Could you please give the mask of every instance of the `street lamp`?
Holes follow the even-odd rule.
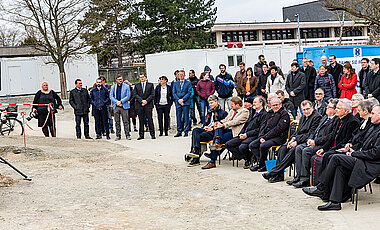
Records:
[[[297,14],[294,16],[297,17],[297,21],[298,31],[299,47],[299,52],[301,52],[301,41],[300,26],[300,19],[299,21],[300,16],[301,15]]]

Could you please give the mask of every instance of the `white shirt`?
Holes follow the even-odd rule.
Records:
[[[168,103],[167,98],[168,90],[167,86],[163,87],[162,85],[161,88],[161,93],[160,98],[159,105],[167,105]]]

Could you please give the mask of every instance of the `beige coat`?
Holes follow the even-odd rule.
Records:
[[[222,125],[223,123],[224,128],[231,128],[232,130],[233,137],[237,137],[238,136],[246,121],[248,120],[249,116],[249,110],[245,108],[241,108],[236,111],[235,117],[234,115],[235,111],[234,110],[230,110],[226,118],[221,121]]]
[[[277,90],[283,90],[285,92],[285,96],[287,96],[287,91],[286,93],[285,86],[286,82],[284,78],[281,75],[277,74],[277,75],[272,85],[271,75],[268,76],[267,81],[266,90],[267,94],[272,93],[276,93]]]

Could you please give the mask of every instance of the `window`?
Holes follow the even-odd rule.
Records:
[[[263,30],[263,40],[279,40],[294,39],[294,29],[289,29],[285,30]]]
[[[315,38],[326,38],[330,37],[329,33],[329,29],[327,28],[312,28],[308,29],[301,29],[301,37],[302,39]]]
[[[257,41],[257,32],[255,31],[225,31],[227,32],[222,32],[222,42],[240,42],[253,41]]]
[[[234,67],[234,56],[228,56],[228,67]]]
[[[238,66],[242,61],[243,63],[243,56],[241,55],[236,55],[236,66]]]
[[[363,36],[363,27],[347,27],[343,28],[343,35],[341,36],[346,37]],[[338,37],[339,37],[340,33],[340,28],[335,28],[335,36]]]
[[[209,44],[216,44],[216,33],[211,33],[209,40]]]
[[[244,61],[243,57],[244,56],[239,54],[237,55],[230,55],[226,58],[228,58],[227,62],[228,60],[228,67],[235,67],[239,66],[240,63]]]

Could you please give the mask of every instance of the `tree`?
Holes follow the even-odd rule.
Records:
[[[2,19],[11,22],[16,23],[24,27],[30,41],[36,41],[37,45],[36,48],[44,52],[47,52],[58,66],[60,74],[60,85],[62,98],[67,99],[67,89],[65,71],[64,65],[69,56],[77,54],[85,46],[79,39],[83,26],[77,22],[83,15],[86,9],[86,2],[82,0],[14,0],[10,2],[3,3],[1,7]]]
[[[115,56],[118,58],[118,67],[123,67],[122,58],[131,43],[132,17],[134,0],[91,0],[89,11],[85,14],[86,21],[83,22],[85,30],[84,34],[82,36],[86,41],[87,44],[92,47],[91,50],[92,53],[97,53],[99,62],[108,66],[111,58]]]
[[[331,11],[340,10],[348,13],[353,17],[358,19],[363,20],[369,25],[370,29],[370,37],[374,40],[380,41],[380,35],[379,37],[380,27],[380,0],[323,0],[323,4],[327,9]]]
[[[208,42],[210,35],[210,31],[216,19],[216,13],[215,0],[142,0],[137,6],[135,24],[140,33],[137,39],[136,49],[143,54],[165,51],[171,51],[184,49],[203,48]]]
[[[12,29],[4,26],[0,27],[0,46],[17,46],[22,42],[24,34],[17,29],[13,29]]]

